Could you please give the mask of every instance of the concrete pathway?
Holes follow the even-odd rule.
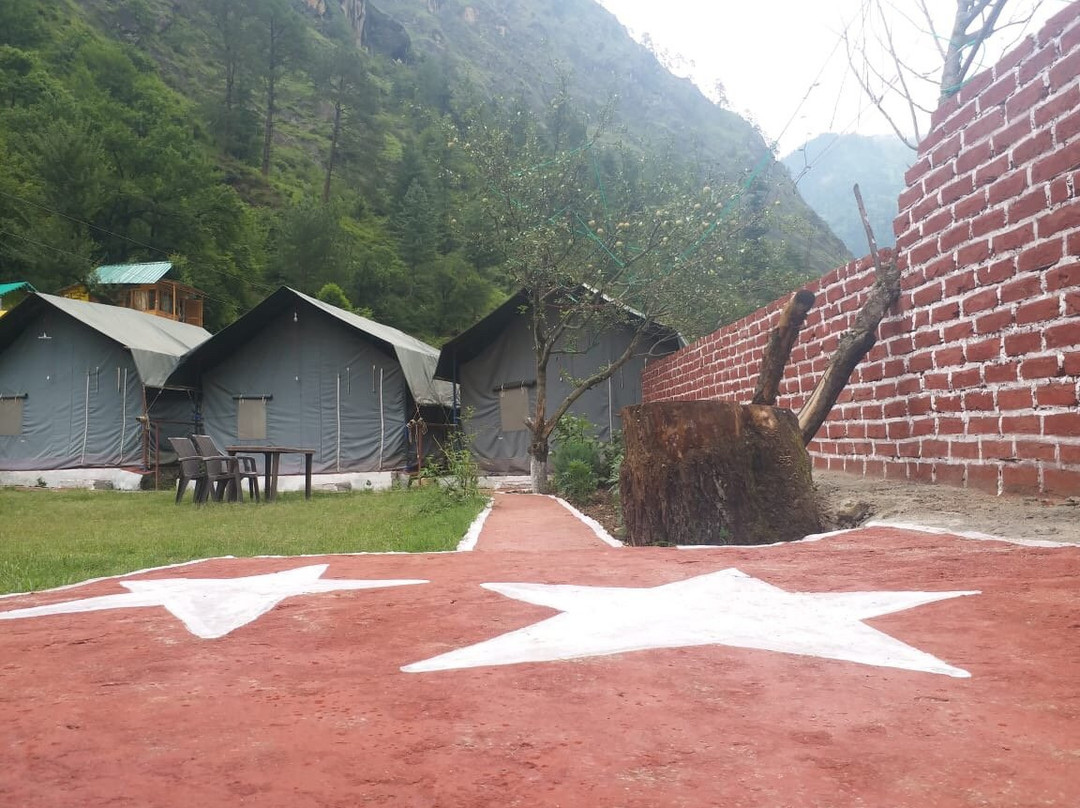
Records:
[[[479,551],[520,551],[545,553],[610,548],[591,528],[556,498],[532,494],[495,493],[493,509],[484,524],[475,549]]]

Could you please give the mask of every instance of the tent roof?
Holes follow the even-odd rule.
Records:
[[[209,332],[202,328],[129,309],[38,293],[34,293],[12,309],[10,313],[0,319],[0,351],[5,348],[40,314],[50,311],[58,311],[91,328],[130,351],[143,384],[152,387],[164,387],[166,380],[183,355],[210,337]]]
[[[99,266],[90,273],[90,280],[95,283],[107,285],[138,284],[149,284],[156,283],[172,269],[172,262],[156,262],[150,263],[107,265]]]
[[[29,282],[22,281],[24,282],[13,282],[0,284],[0,297],[3,297],[4,295],[23,290],[31,292],[37,291]]]
[[[452,386],[444,382],[435,381],[433,375],[439,354],[437,349],[401,331],[336,307],[288,287],[281,287],[244,315],[186,356],[174,374],[177,380],[189,384],[195,384],[194,377],[201,368],[213,367],[258,333],[269,319],[291,306],[300,303],[317,310],[365,336],[386,352],[394,355],[402,367],[410,392],[417,403],[450,405],[452,401]]]
[[[516,318],[521,316],[521,308],[528,305],[528,298],[523,289],[513,295],[501,305],[478,322],[443,345],[435,373],[437,379],[454,380],[454,363],[461,364],[472,360],[491,344],[509,325]],[[655,323],[649,331],[659,339],[674,339],[673,348],[687,344],[675,330]],[[632,318],[643,320],[645,315],[629,307],[604,297],[623,310]]]

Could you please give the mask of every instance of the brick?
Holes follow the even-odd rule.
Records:
[[[961,246],[957,253],[957,264],[962,267],[982,263],[988,259],[990,255],[990,244],[989,240],[984,240],[969,241]],[[974,284],[963,290],[958,291],[966,291],[967,289],[974,288]],[[947,280],[946,292],[949,293]],[[972,273],[972,280],[974,276]]]
[[[1066,142],[1080,134],[1080,109],[1078,109],[1071,114],[1064,117],[1056,123],[1053,130],[1055,140],[1060,143]]]
[[[991,71],[984,71],[967,80],[960,90],[953,98],[950,103],[958,105],[963,104],[965,105],[972,100],[977,100],[980,95],[993,81],[993,76]]]
[[[913,396],[907,400],[907,407],[909,415],[913,416],[926,415],[932,410],[932,400],[930,396],[926,395]]]
[[[942,204],[949,205],[972,193],[974,189],[974,181],[972,175],[963,175],[948,183],[940,189],[940,199]]]
[[[940,166],[953,159],[960,151],[962,144],[962,139],[961,134],[958,130],[956,133],[936,145],[930,152],[930,163],[934,166]]]
[[[956,259],[951,253],[940,257],[928,263],[924,268],[924,275],[928,281],[950,274],[957,268]]]
[[[1009,73],[979,94],[978,99],[980,110],[1003,104],[1016,90],[1016,75]]]
[[[948,323],[943,326],[942,332],[944,341],[949,342],[955,342],[966,338],[974,334],[974,323],[970,320],[961,320],[953,323]]]
[[[986,383],[991,384],[1015,381],[1019,378],[1019,363],[1016,361],[1007,361],[983,366],[983,375]]]
[[[900,440],[909,438],[911,430],[909,425],[905,420],[888,421],[887,428],[887,435],[890,440]]]
[[[978,386],[982,383],[981,368],[975,367],[953,372],[951,380],[954,389],[961,390]]]
[[[1000,253],[1016,249],[1029,244],[1034,240],[1034,227],[1032,223],[1028,223],[992,237],[992,248],[995,253]]]
[[[951,162],[934,169],[924,176],[922,183],[924,193],[928,196],[934,195],[937,190],[951,181],[955,178],[955,165]]]
[[[1054,461],[1056,458],[1056,448],[1053,443],[1036,440],[1023,440],[1019,439],[1015,441],[1016,452],[1016,456],[1022,460],[1031,460]]]
[[[1026,38],[1015,47],[998,60],[994,67],[995,75],[1003,75],[1007,72],[1011,74],[1013,70],[1032,54],[1035,50],[1035,44],[1033,38]]]
[[[1063,245],[1060,239],[1053,240],[1040,243],[1023,250],[1017,257],[1017,271],[1022,272],[1035,271],[1045,269],[1057,263],[1063,257]]]
[[[1039,217],[1036,222],[1037,234],[1040,239],[1045,239],[1067,229],[1075,229],[1080,221],[1080,205],[1073,204],[1050,211]]]
[[[1075,376],[1080,376],[1080,350],[1073,352],[1068,352],[1063,355],[1063,361],[1062,366],[1064,374]]]
[[[992,206],[1012,200],[1021,195],[1028,187],[1027,171],[1019,170],[1006,175],[990,185],[987,191],[987,203]]]
[[[937,433],[940,435],[960,435],[964,433],[964,422],[961,417],[953,415],[943,415],[938,417],[937,422]]]
[[[977,278],[980,285],[987,285],[1001,282],[1014,275],[1016,262],[1014,257],[1006,257],[993,262],[986,266],[979,267],[976,273]]]
[[[992,184],[1007,174],[1010,169],[1010,164],[1007,153],[1000,156],[976,170],[974,180],[975,187],[983,187]]]
[[[941,463],[934,463],[934,482],[941,485],[948,485],[958,487],[962,486],[965,478],[965,469],[964,465]]]
[[[934,396],[934,411],[941,413],[959,413],[964,411],[962,395],[957,394],[942,395]]]
[[[1057,57],[1056,48],[1043,48],[1022,64],[1018,71],[1018,82],[1022,85],[1026,85],[1052,65]],[[1035,120],[1038,124],[1038,115]]]
[[[1006,389],[1000,389],[996,392],[997,404],[997,408],[1002,411],[1024,410],[1031,409],[1033,405],[1033,397],[1030,389],[1026,387],[1022,388]]]
[[[991,141],[995,154],[1003,154],[1030,136],[1033,130],[1029,119],[1013,120],[1005,127],[995,132],[991,137]]]
[[[1065,175],[1054,178],[1048,185],[1048,198],[1050,206],[1055,208],[1075,198],[1075,180],[1074,175]],[[1078,119],[1080,119],[1080,110],[1078,110]]]
[[[963,409],[968,412],[981,411],[988,411],[994,409],[994,394],[989,390],[968,390],[963,395]]]
[[[906,364],[906,369],[908,373],[922,373],[932,368],[933,366],[932,354],[928,352],[926,353],[916,354],[908,358]]]
[[[1072,382],[1051,382],[1036,387],[1035,398],[1037,406],[1047,406],[1074,407],[1078,402],[1076,384]]]
[[[1042,130],[1034,133],[1029,137],[1014,146],[1009,154],[1013,166],[1021,166],[1045,154],[1053,148],[1054,144],[1052,133],[1048,130]]]
[[[979,291],[964,298],[962,302],[962,308],[965,315],[968,315],[998,307],[998,288],[990,288]]]
[[[1001,353],[1002,343],[1001,339],[997,338],[992,338],[970,343],[964,347],[965,360],[969,362],[985,362],[999,357]]]
[[[990,459],[997,460],[1010,460],[1015,456],[1013,446],[1013,441],[1010,439],[992,438],[982,438],[980,441],[980,447],[981,459],[986,460]]]
[[[948,374],[944,372],[935,372],[933,373],[928,373],[924,375],[924,389],[931,391],[947,391],[951,390]]]
[[[1022,325],[1056,319],[1059,315],[1060,305],[1059,298],[1055,296],[1032,301],[1019,306],[1016,311],[1015,320],[1016,325]]]
[[[1007,207],[1009,224],[1016,224],[1044,211],[1047,207],[1048,203],[1045,190],[1041,187],[1019,196],[1009,203]]]
[[[1058,455],[1058,459],[1060,463],[1080,466],[1080,444],[1071,444],[1054,441],[1053,444],[1057,447]]]
[[[1080,292],[1071,292],[1065,295],[1064,302],[1064,315],[1067,317],[1073,317],[1080,316]]]
[[[1062,469],[1044,468],[1043,492],[1050,495],[1064,497],[1072,497],[1080,495],[1080,472]]]
[[[1020,367],[1020,377],[1023,379],[1039,379],[1059,376],[1059,365],[1057,356],[1043,356],[1030,358],[1021,362]]]
[[[1042,433],[1042,424],[1038,415],[1005,415],[1001,417],[1001,430],[1003,434],[1032,434],[1037,435]]]
[[[982,436],[989,437],[998,435],[1000,431],[1000,417],[997,415],[975,415],[969,414],[966,425],[966,434],[970,436]]]
[[[953,216],[951,208],[941,208],[936,199],[928,199],[927,204],[932,206],[932,212],[925,218],[920,221],[919,232],[925,239],[942,232],[953,223]],[[917,211],[913,213],[913,218],[918,215]]]
[[[1030,181],[1035,184],[1045,182],[1057,176],[1080,166],[1080,140],[1075,140],[1050,153],[1045,157],[1034,162],[1030,170]]]
[[[966,152],[974,151],[973,144],[986,145],[990,144],[978,142],[985,140],[990,134],[1004,126],[1006,121],[1004,109],[994,108],[981,115],[963,130],[963,141]]]
[[[967,487],[985,491],[994,494],[998,494],[998,470],[996,466],[986,465],[976,465],[972,464],[967,467],[967,477],[966,479]]]
[[[1068,233],[1066,237],[1066,250],[1068,255],[1073,256],[1080,255],[1080,230]]]
[[[1040,332],[1024,332],[1006,335],[1004,338],[1004,351],[1007,356],[1024,356],[1041,350],[1043,346],[1042,343],[1042,336]]]
[[[1000,296],[1002,304],[1033,298],[1041,293],[1041,278],[1037,275],[1027,275],[1005,284],[1000,287]]]
[[[1077,75],[1080,75],[1080,50],[1058,59],[1047,75],[1050,92],[1055,92],[1065,86],[1075,82]]]
[[[916,349],[922,349],[928,347],[939,345],[942,343],[942,333],[938,330],[923,330],[915,333],[913,337],[914,345]]]
[[[959,175],[967,174],[989,161],[995,155],[992,144],[988,139],[970,146],[966,146],[956,159],[956,170]]]
[[[1016,466],[1006,466],[1002,468],[1002,492],[1023,495],[1034,495],[1040,493],[1040,479],[1038,467],[1033,465],[1020,465]]]
[[[912,293],[911,298],[912,305],[919,308],[926,307],[933,303],[940,301],[943,295],[942,287],[940,283],[933,283],[922,288]]]
[[[977,319],[975,325],[976,329],[976,333],[980,335],[999,332],[1013,323],[1013,315],[1011,311],[1007,309],[999,309],[999,310],[983,315]]]
[[[958,302],[954,301],[935,306],[931,310],[931,324],[937,324],[954,320],[959,317],[960,311],[960,306]]]
[[[1044,333],[1046,346],[1049,349],[1080,345],[1080,318],[1047,328]]]
[[[978,441],[950,441],[949,457],[955,459],[978,459],[980,454]]]

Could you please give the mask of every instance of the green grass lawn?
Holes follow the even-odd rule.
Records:
[[[482,501],[455,502],[435,488],[378,492],[318,494],[306,502],[301,493],[281,495],[272,505],[213,503],[197,508],[188,499],[176,506],[172,492],[75,491],[0,489],[0,593],[32,591],[150,567],[208,557],[392,551],[417,552],[453,550],[483,506]]]

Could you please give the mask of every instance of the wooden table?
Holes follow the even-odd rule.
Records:
[[[312,468],[314,449],[280,446],[256,445],[234,445],[226,447],[226,451],[233,456],[240,454],[262,454],[264,458],[264,496],[266,501],[271,502],[277,498],[277,488],[281,455],[294,453],[305,454],[305,499],[311,499],[312,483]]]

